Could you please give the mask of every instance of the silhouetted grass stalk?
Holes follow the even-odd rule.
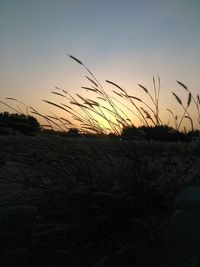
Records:
[[[81,87],[87,91],[91,91],[99,95],[97,98],[102,100],[106,102],[110,108],[103,106],[99,103],[95,101],[95,105],[91,105],[91,100],[89,99],[86,100],[82,97],[78,97],[83,101],[84,105],[83,107],[81,103],[78,103],[71,102],[71,104],[75,104],[80,106],[84,109],[89,109],[90,112],[93,112],[107,121],[112,131],[116,134],[120,134],[123,127],[132,126],[133,124],[132,122],[125,114],[117,105],[115,100],[112,96],[108,95],[101,84],[96,77],[88,67],[84,65],[82,61],[68,54],[68,56],[84,67],[88,71],[92,78],[86,76],[87,79],[92,83],[92,87]],[[143,125],[149,126],[151,124],[147,121],[149,120],[154,126],[158,125],[162,125],[162,121],[159,117],[159,107],[160,85],[160,78],[158,75],[158,81],[157,85],[154,77],[153,76],[154,99],[151,95],[147,89],[143,86],[139,84],[139,85],[148,95],[153,103],[155,110],[150,107],[149,105],[139,98],[128,94],[127,91],[112,81],[106,80],[106,82],[116,87],[119,92],[113,90],[112,92],[130,103],[138,113],[138,115],[134,112],[131,111],[139,120]],[[104,112],[103,114],[101,108],[105,109],[114,119],[116,121],[114,122],[107,118]],[[143,104],[148,110],[144,109],[144,107],[139,107],[135,102],[135,101]],[[98,106],[100,113],[96,110],[94,106]],[[121,101],[117,100],[117,102],[122,104],[123,107],[125,105]],[[150,111],[152,114],[151,116]]]
[[[186,106],[184,105],[181,99],[176,93],[172,92],[172,93],[179,104],[182,108],[183,110],[183,114],[181,116],[179,123],[176,123],[176,129],[179,130],[184,119],[189,119],[191,126],[191,130],[193,131],[194,129],[193,120],[191,116],[188,111],[188,109],[190,105],[192,100],[194,102],[197,109],[197,120],[200,126],[200,118],[199,103],[200,103],[199,99],[199,95],[197,95],[197,100],[194,98],[192,94],[188,89],[186,85],[178,81],[176,82],[183,87],[186,91],[188,93],[188,97]],[[177,117],[174,118],[177,120]],[[171,113],[172,115],[172,112]]]
[[[77,93],[75,97],[65,90],[56,87],[54,88],[60,92],[52,91],[51,93],[69,102],[67,103],[57,103],[47,100],[43,100],[44,102],[61,110],[72,116],[73,119],[80,124],[78,127],[83,131],[88,132],[92,132],[100,134],[104,134],[110,132],[120,135],[124,127],[131,127],[135,125],[134,120],[136,117],[143,126],[159,126],[164,124],[160,117],[160,108],[159,104],[161,84],[159,74],[156,80],[153,76],[153,94],[144,86],[138,83],[138,85],[148,96],[153,106],[147,103],[140,98],[130,94],[123,88],[117,84],[109,80],[105,81],[115,87],[117,89],[112,91],[118,98],[108,94],[91,70],[81,61],[75,57],[68,54],[68,56],[83,67],[89,74],[86,78],[91,84],[91,86],[82,86],[81,89],[94,93],[97,101],[87,98]],[[186,85],[178,81],[176,82],[187,92],[188,96],[186,105],[184,105],[180,97],[172,91],[172,93],[176,100],[183,110],[181,116],[176,116],[171,109],[167,108],[169,115],[169,120],[168,125],[170,122],[170,115],[172,115],[175,129],[179,131],[185,118],[190,121],[192,132],[194,128],[193,120],[188,110],[192,102],[195,104],[197,112],[197,121],[200,126],[200,98],[198,94],[196,99]],[[66,131],[73,127],[77,127],[76,124],[65,118],[54,115],[56,114],[46,115],[42,114],[33,108],[14,98],[6,98],[6,100],[14,101],[22,105],[27,109],[25,113],[18,105],[17,109],[0,100],[2,104],[19,114],[28,115],[29,112],[46,120],[48,124],[44,127],[56,128],[62,131]],[[127,114],[129,111],[133,116],[132,120]],[[119,101],[120,98],[125,101]],[[129,108],[128,102],[131,106]],[[105,122],[108,126],[104,125]]]

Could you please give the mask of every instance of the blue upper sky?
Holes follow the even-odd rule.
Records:
[[[141,95],[136,83],[141,83],[150,88],[152,76],[158,73],[161,77],[163,99],[161,103],[166,105],[176,103],[170,93],[172,89],[182,95],[182,90],[176,85],[176,80],[180,80],[189,86],[195,94],[199,92],[200,72],[200,0],[127,0],[122,1],[116,0],[56,0],[0,0],[0,96],[1,100],[5,97],[15,97],[45,112],[49,107],[42,103],[42,98],[51,99],[50,91],[56,86],[69,90],[73,93],[80,92],[80,86],[88,83],[84,80],[85,71],[77,64],[65,56],[67,52],[80,59],[94,71],[101,81],[109,79],[123,86],[136,95]],[[5,109],[1,105],[0,110]]]

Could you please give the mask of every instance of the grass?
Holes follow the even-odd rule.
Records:
[[[16,108],[8,104],[4,101],[0,101],[0,103],[14,111],[22,114],[26,114],[30,113],[45,120],[46,124],[43,125],[44,127],[61,131],[66,131],[72,128],[79,128],[81,132],[93,133],[103,135],[110,133],[114,133],[116,135],[120,135],[125,127],[132,127],[139,123],[140,126],[155,126],[168,125],[178,131],[182,130],[186,131],[184,123],[189,120],[191,128],[191,131],[195,131],[194,122],[198,129],[200,125],[200,99],[199,94],[195,97],[185,84],[179,81],[176,82],[183,88],[187,95],[187,100],[185,104],[176,92],[172,91],[172,93],[178,105],[182,110],[181,114],[176,114],[172,109],[168,108],[166,110],[169,114],[169,121],[167,122],[163,121],[160,115],[161,111],[160,102],[161,88],[161,84],[159,75],[152,80],[153,90],[150,90],[141,84],[138,84],[139,88],[148,96],[149,100],[148,102],[141,99],[141,97],[129,94],[125,88],[123,88],[114,82],[109,80],[105,81],[116,90],[112,90],[109,94],[90,69],[80,60],[73,56],[68,54],[69,57],[84,68],[88,75],[85,76],[90,85],[91,86],[82,86],[85,96],[85,92],[92,93],[93,97],[92,98],[88,98],[80,94],[72,95],[67,91],[58,87],[55,87],[55,91],[50,92],[58,97],[62,100],[57,103],[53,101],[43,100],[46,103],[66,113],[66,117],[62,116],[58,116],[52,113],[44,115],[35,109],[14,98],[5,98],[9,101],[14,101],[21,105]],[[196,116],[190,114],[190,108],[193,103],[196,110]],[[172,117],[172,122],[170,125],[170,117]]]
[[[68,138],[57,135],[50,135],[41,133],[36,136],[0,136],[0,182],[1,186],[0,217],[0,265],[5,266],[73,266],[77,267],[118,266],[146,266],[145,260],[148,256],[152,266],[164,266],[159,264],[159,256],[166,256],[166,251],[162,250],[160,233],[166,224],[170,224],[175,211],[174,200],[177,193],[189,185],[199,185],[199,145],[198,140],[190,143],[166,143],[139,141],[130,141],[101,138],[97,139]],[[42,118],[46,121],[46,127],[63,131],[73,128],[78,123],[81,131],[102,134],[110,132],[120,135],[123,129],[128,126],[133,127],[136,119],[144,126],[160,126],[165,124],[160,117],[160,77],[153,78],[153,93],[143,85],[138,84],[139,88],[150,98],[148,103],[137,97],[129,94],[126,90],[114,82],[107,80],[108,84],[114,88],[112,92],[108,94],[91,70],[78,59],[72,56],[67,55],[86,70],[87,74],[86,78],[92,85],[81,87],[85,91],[92,92],[94,96],[93,100],[79,94],[73,96],[68,92],[57,87],[52,93],[63,100],[58,103],[47,100],[43,101],[49,105],[67,113],[66,118],[52,113],[44,115],[33,108],[11,97],[6,100],[22,105],[20,109],[1,101],[3,105],[21,114],[33,114]],[[194,119],[200,124],[199,95],[195,98],[186,85],[178,81],[179,85],[184,89],[187,95],[186,105],[176,92],[172,93],[182,112],[180,116],[168,109],[173,119],[173,127],[177,130],[182,129],[185,121],[190,120],[191,130],[194,130]],[[196,106],[197,118],[193,118],[189,112],[192,104]],[[169,261],[177,257],[173,254],[165,265],[170,267]],[[175,239],[179,239],[178,231],[172,234]]]
[[[137,84],[149,98],[149,104],[136,96],[131,95],[122,87],[112,81],[106,80],[107,83],[116,88],[112,91],[112,95],[107,92],[90,69],[81,61],[73,56],[67,55],[72,59],[79,64],[88,72],[89,76],[85,76],[92,86],[82,86],[82,89],[93,93],[94,97],[93,99],[84,97],[77,93],[75,98],[65,90],[55,87],[61,92],[51,92],[69,101],[68,105],[62,103],[58,104],[47,100],[43,100],[49,104],[55,106],[71,115],[74,120],[80,123],[79,128],[83,131],[91,131],[100,134],[104,134],[111,132],[117,135],[121,134],[123,128],[134,126],[134,121],[138,120],[141,125],[148,126],[152,125],[157,126],[168,124],[163,122],[160,116],[160,106],[159,104],[161,87],[159,75],[157,78],[153,77],[153,94],[147,88],[140,84]],[[179,81],[176,82],[187,92],[187,102],[184,106],[183,102],[178,95],[174,91],[172,94],[177,102],[181,107],[183,111],[181,115],[176,115],[171,109],[167,108],[167,110],[173,119],[174,125],[170,125],[178,131],[183,127],[183,123],[186,119],[190,121],[191,131],[194,131],[194,124],[193,119],[200,126],[200,98],[198,94],[195,98],[186,85]],[[189,108],[192,102],[195,106],[196,110],[196,118],[192,118],[189,112]],[[59,119],[55,117],[53,119],[62,122],[62,118]],[[100,121],[104,121],[107,125],[106,128]],[[129,113],[131,113],[131,117],[127,117]],[[68,121],[68,125],[72,124]]]
[[[11,265],[1,264],[5,266],[11,266],[19,260],[18,266],[76,266],[98,266],[102,261],[111,266],[129,266],[128,260],[137,266],[141,266],[142,259],[149,249],[155,249],[159,243],[157,232],[160,226],[169,216],[172,211],[174,195],[183,187],[194,182],[194,178],[198,175],[198,157],[194,155],[194,148],[189,144],[184,148],[179,144],[170,144],[166,147],[162,144],[141,143],[101,139],[97,140],[69,139],[57,136],[41,136],[34,137],[21,137],[9,136],[1,140],[1,157],[5,160],[1,164],[1,205],[0,212],[1,216],[0,225],[0,235],[6,233],[3,240],[8,239],[7,247],[1,250],[3,260]]]

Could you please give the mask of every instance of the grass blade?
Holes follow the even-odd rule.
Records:
[[[68,56],[81,65],[83,65],[83,64],[80,60],[73,56],[67,53]]]
[[[173,92],[172,93],[176,99],[179,104],[182,105],[182,102],[180,98]]]
[[[188,108],[191,102],[192,96],[191,92],[189,92],[188,97],[187,106]]]
[[[179,81],[176,82],[183,87],[187,92],[188,90],[188,89],[186,85]]]
[[[124,89],[120,87],[120,86],[113,82],[108,80],[106,80],[106,82],[111,84],[116,87],[123,92],[124,92]]]
[[[137,85],[144,90],[147,94],[149,93],[147,89],[147,88],[140,84]]]

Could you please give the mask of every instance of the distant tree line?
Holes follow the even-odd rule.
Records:
[[[129,127],[124,127],[120,136],[113,133],[108,134],[110,135],[86,134],[80,133],[77,128],[76,130],[75,128],[69,130],[64,136],[71,137],[94,138],[107,138],[129,140],[137,140],[156,141],[185,142],[189,142],[196,138],[196,137],[200,136],[200,131],[196,130],[195,131],[183,132],[177,130],[173,128],[166,125],[162,125],[158,126],[149,126],[133,127],[135,126]]]
[[[40,123],[39,123],[35,117],[29,115],[21,114],[11,114],[7,112],[2,112],[4,113],[0,113],[0,134],[13,134],[19,132],[26,135],[30,135],[40,131],[41,129]]]
[[[0,113],[0,134],[12,134],[21,133],[27,135],[31,135],[36,133],[41,132],[48,134],[53,134],[53,135],[57,134],[64,137],[69,137],[76,138],[74,137],[89,138],[98,138],[105,137],[103,134],[103,136],[95,134],[86,134],[80,133],[77,128],[72,128],[67,132],[58,132],[51,130],[46,129],[42,129],[40,124],[35,117],[29,115],[21,114],[11,114],[7,112],[2,112],[4,113]],[[198,136],[200,135],[200,131],[196,130],[187,132],[181,132],[173,128],[166,125],[159,125],[161,126],[156,126],[124,127],[120,136],[116,135],[112,133],[107,137],[114,138],[120,138],[126,140],[136,140],[159,141],[190,142]]]
[[[140,140],[142,139],[152,141],[173,141],[177,142],[178,141],[185,142],[189,142],[191,141],[198,136],[199,136],[200,132],[198,130],[186,132],[181,132],[173,128],[166,125],[161,125],[159,126],[153,126],[129,127],[124,128],[122,132],[121,136],[123,139],[132,140]]]

